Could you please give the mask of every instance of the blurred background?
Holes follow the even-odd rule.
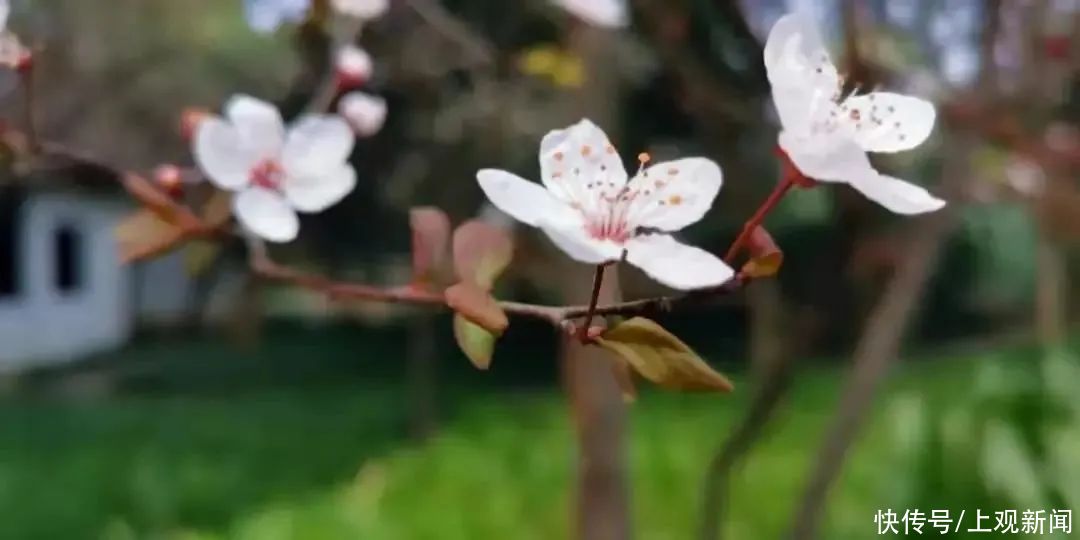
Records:
[[[512,229],[511,221],[486,205],[473,177],[479,167],[498,167],[537,179],[536,149],[543,134],[587,116],[603,126],[630,165],[641,150],[659,159],[703,154],[724,167],[725,186],[712,213],[685,233],[687,240],[720,254],[779,179],[775,119],[760,53],[769,28],[783,12],[801,10],[815,19],[851,90],[890,89],[932,99],[939,111],[936,133],[920,148],[875,162],[886,172],[922,184],[951,202],[944,211],[918,219],[893,216],[843,185],[797,190],[765,222],[786,256],[780,274],[714,306],[674,313],[660,321],[737,382],[733,395],[678,394],[647,388],[628,406],[588,350],[564,349],[548,324],[515,319],[497,349],[490,372],[476,371],[456,348],[448,314],[381,304],[335,304],[315,293],[258,282],[247,274],[242,244],[197,242],[158,259],[120,267],[111,227],[136,205],[115,184],[61,163],[25,164],[4,153],[0,201],[0,537],[18,539],[320,539],[779,538],[801,529],[803,537],[859,539],[876,535],[878,510],[1026,510],[1080,509],[1080,413],[1075,246],[1080,236],[1080,7],[1075,0],[632,0],[627,27],[605,27],[583,15],[600,0],[391,0],[389,13],[367,26],[359,42],[376,60],[367,90],[388,100],[386,127],[356,145],[359,186],[340,206],[304,220],[301,240],[274,250],[277,259],[339,278],[394,286],[410,280],[409,207],[438,205],[457,223],[476,216]],[[306,20],[263,34],[246,25],[242,0],[15,0],[10,29],[35,50],[36,125],[43,136],[137,170],[192,161],[177,128],[180,111],[191,105],[216,110],[232,93],[245,93],[276,102],[292,117],[308,102],[328,67],[328,48],[341,28],[319,1]],[[515,262],[496,290],[501,298],[548,303],[581,302],[592,270],[571,262],[530,230],[518,229]],[[25,101],[13,71],[0,75],[4,124],[21,127]],[[665,293],[633,268],[623,268],[621,294],[632,299]]]

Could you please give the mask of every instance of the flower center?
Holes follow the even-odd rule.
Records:
[[[586,189],[591,192],[591,197],[586,198],[584,206],[576,206],[584,215],[586,223],[586,232],[595,239],[609,241],[618,244],[623,244],[641,231],[639,225],[648,217],[683,204],[684,198],[679,194],[670,192],[667,188],[677,177],[679,170],[673,167],[663,171],[651,171],[661,176],[651,177],[646,167],[651,158],[646,152],[638,155],[640,165],[637,175],[623,186],[596,181],[586,184]]]
[[[280,191],[284,175],[284,170],[278,161],[273,159],[267,159],[260,162],[251,169],[250,176],[250,181],[252,185],[275,191]]]

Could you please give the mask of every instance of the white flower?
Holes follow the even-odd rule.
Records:
[[[551,0],[555,4],[581,20],[592,25],[608,28],[620,28],[629,25],[629,18],[626,0]]]
[[[361,85],[371,77],[373,70],[373,60],[369,53],[360,47],[353,45],[347,45],[339,48],[335,56],[335,67],[339,75],[347,85],[352,86]]]
[[[389,6],[389,0],[332,0],[333,8],[338,12],[344,15],[354,17],[365,20],[371,20],[382,16],[387,10]]]
[[[266,33],[272,32],[286,22],[299,22],[305,17],[310,7],[310,0],[244,0],[244,8],[245,16],[250,27],[257,32]]]
[[[722,183],[721,170],[714,162],[701,158],[691,158],[657,164],[641,170],[630,181],[617,153],[602,130],[587,119],[568,128],[550,132],[542,140],[540,150],[542,186],[505,171],[488,169],[479,171],[477,175],[480,186],[494,205],[519,221],[542,229],[556,245],[573,258],[584,263],[597,264],[626,259],[660,282],[677,289],[694,289],[722,284],[733,277],[733,270],[717,257],[701,249],[681,244],[669,234],[699,220],[710,209]]]
[[[354,138],[346,122],[337,116],[311,115],[300,118],[287,132],[278,110],[268,103],[246,96],[235,96],[226,104],[224,118],[213,116],[203,119],[198,126],[194,139],[194,156],[201,170],[216,186],[236,193],[233,203],[235,213],[242,225],[252,232],[270,241],[285,242],[295,239],[299,226],[297,212],[319,212],[338,202],[355,188],[356,174],[347,161],[354,144]]]
[[[10,0],[0,0],[0,32],[6,29],[8,20],[10,13]]]
[[[387,105],[384,98],[361,92],[350,92],[341,98],[338,105],[338,113],[345,118],[356,134],[366,137],[371,136],[380,131],[385,122],[387,115]]]
[[[945,203],[917,185],[879,173],[871,165],[866,152],[896,152],[910,149],[922,143],[932,131],[936,114],[933,105],[921,99],[889,92],[873,92],[863,95],[840,96],[841,79],[821,40],[812,27],[795,15],[785,15],[773,27],[765,46],[764,59],[775,105],[782,125],[778,143],[799,170],[806,176],[820,181],[848,183],[869,198],[898,214],[917,214],[941,209]]]

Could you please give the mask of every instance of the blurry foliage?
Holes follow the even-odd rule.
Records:
[[[896,401],[890,412],[896,431],[895,457],[890,466],[898,473],[897,504],[902,508],[942,508],[993,511],[1009,509],[1032,510],[1075,509],[1080,505],[1080,469],[1075,458],[1080,450],[1080,395],[1074,388],[1080,377],[1080,364],[1072,353],[1059,351],[1050,353],[1037,362],[1019,362],[1013,357],[1001,356],[987,358],[974,369],[973,383],[947,400],[930,400],[913,396]]]

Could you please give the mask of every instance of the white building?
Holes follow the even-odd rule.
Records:
[[[120,266],[113,230],[117,222],[133,207],[119,192],[102,190],[0,187],[0,374],[66,362],[122,347],[132,336],[138,319],[146,315],[158,320],[185,317],[192,294],[193,282],[187,276],[179,254],[131,267]]]

